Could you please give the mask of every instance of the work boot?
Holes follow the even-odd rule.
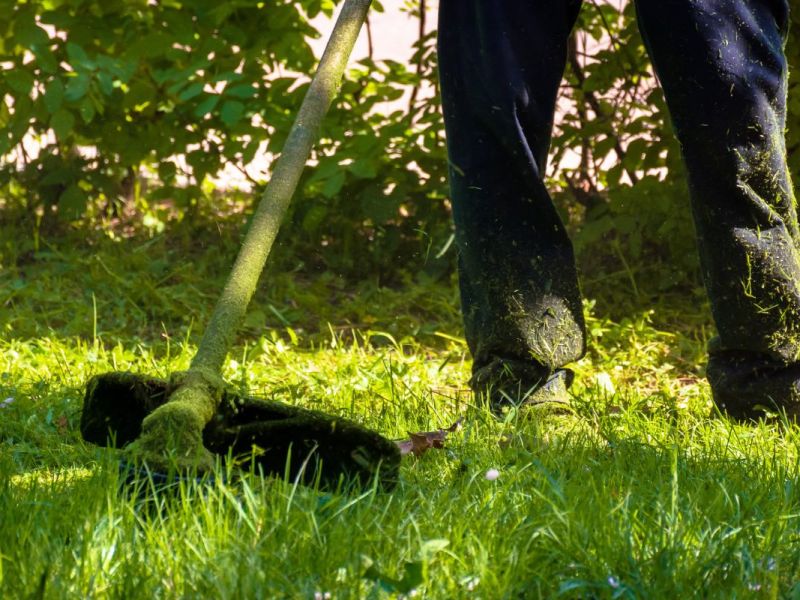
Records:
[[[729,351],[712,353],[707,368],[707,377],[711,386],[714,403],[721,412],[736,420],[772,420],[773,417],[784,414],[789,421],[796,422],[800,421],[800,364],[783,364],[763,357]]]
[[[542,375],[538,373],[539,369],[516,363],[512,366],[507,362],[496,360],[475,372],[469,382],[479,403],[486,403],[493,414],[501,419],[511,410],[532,409],[559,412],[570,412],[570,398],[567,390],[574,378],[574,373],[568,369],[558,369],[554,373]]]

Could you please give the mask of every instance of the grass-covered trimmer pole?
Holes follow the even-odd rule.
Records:
[[[321,123],[337,92],[349,57],[366,17],[371,0],[346,0],[280,156],[276,161],[273,174],[260,200],[237,258],[189,369],[173,375],[167,389],[171,391],[167,401],[153,410],[143,421],[140,436],[127,449],[128,456],[138,462],[145,461],[151,469],[160,470],[176,465],[183,468],[209,469],[212,464],[212,456],[203,444],[203,431],[218,412],[225,391],[221,375],[223,365],[256,287],[274,241],[318,134]],[[87,393],[87,408],[93,392],[91,388]],[[310,412],[306,417],[314,420]]]

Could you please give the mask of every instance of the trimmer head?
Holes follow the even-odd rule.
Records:
[[[254,467],[264,473],[282,477],[287,474],[293,482],[296,478],[303,484],[314,484],[318,476],[321,487],[336,487],[342,479],[369,485],[376,477],[382,487],[391,488],[397,480],[401,454],[396,444],[377,433],[346,419],[273,401],[241,396],[226,391],[216,415],[203,431],[203,443],[207,449],[225,459],[230,455],[239,460],[244,468]],[[82,436],[86,441],[103,446],[114,445],[121,448],[140,436],[143,418],[166,402],[171,391],[167,381],[142,376],[126,372],[112,372],[93,377],[87,386],[80,426]]]

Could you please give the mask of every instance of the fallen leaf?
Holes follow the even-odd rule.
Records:
[[[64,415],[62,415],[55,420],[55,424],[57,429],[60,434],[65,434],[69,427],[69,423],[67,417]]]
[[[459,429],[464,417],[460,417],[457,421],[447,428],[433,431],[423,432],[409,433],[409,439],[395,442],[399,448],[402,455],[412,454],[418,457],[425,453],[428,450],[433,448],[440,449],[444,447],[444,441],[449,434]]]

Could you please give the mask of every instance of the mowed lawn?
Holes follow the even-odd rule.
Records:
[[[471,362],[462,338],[455,280],[409,276],[386,288],[370,277],[348,283],[331,273],[274,268],[265,278],[226,370],[227,382],[241,391],[352,417],[392,438],[447,426],[463,416],[463,428],[449,436],[444,449],[404,459],[399,486],[389,492],[367,487],[325,492],[247,473],[205,486],[190,485],[146,501],[120,491],[116,453],[82,443],[78,430],[83,390],[88,377],[111,369],[164,376],[187,366],[231,253],[202,243],[190,253],[163,237],[43,243],[37,252],[4,251],[0,284],[0,598],[384,598],[400,596],[434,598],[800,597],[800,534],[799,429],[781,425],[740,425],[712,416],[709,389],[703,378],[704,344],[713,332],[698,293],[616,306],[613,298],[628,298],[627,279],[608,279],[609,298],[586,303],[591,349],[575,367],[574,414],[497,420],[473,402],[465,386]]]

